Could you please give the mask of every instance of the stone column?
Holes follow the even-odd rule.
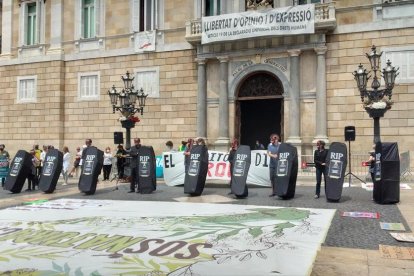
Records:
[[[289,98],[290,98],[289,107],[289,135],[286,141],[295,145],[301,144],[300,129],[300,119],[301,115],[300,106],[300,79],[299,56],[301,51],[297,49],[293,50],[288,51],[290,58],[290,80],[291,88]]]
[[[63,21],[63,0],[52,0],[51,3],[51,24],[50,37],[50,48],[48,51],[49,54],[62,54],[63,52],[62,44],[63,28],[62,19]]]
[[[315,108],[316,120],[315,124],[316,128],[316,135],[313,142],[316,143],[317,140],[323,140],[328,144],[327,129],[327,103],[326,98],[327,100],[326,91],[326,68],[325,55],[327,50],[327,46],[322,46],[314,49],[317,55],[317,64],[316,87],[316,104]]]
[[[226,55],[226,57],[218,57],[220,64],[220,83],[219,106],[219,136],[215,144],[215,148],[218,150],[228,150],[230,142],[229,137],[229,111],[228,88],[228,63],[229,59]]]
[[[1,57],[7,59],[11,58],[12,38],[13,29],[12,28],[12,14],[13,10],[12,3],[13,5],[12,0],[3,0],[2,3],[2,40],[1,42],[2,46],[1,53]]]
[[[206,85],[207,87],[206,74],[206,59],[195,59],[198,64],[198,85],[197,108],[197,136],[206,139],[207,135],[207,92]]]

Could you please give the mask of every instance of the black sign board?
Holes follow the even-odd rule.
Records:
[[[138,151],[138,179],[139,177],[138,184],[138,190],[143,194],[147,194],[151,193],[156,190],[156,160],[153,148],[148,146],[141,146]]]
[[[56,149],[49,149],[47,153],[43,162],[43,168],[40,176],[39,183],[39,189],[46,193],[50,193],[54,192],[57,183],[63,166],[63,153]]]
[[[98,178],[103,166],[103,153],[104,152],[95,147],[92,146],[85,148],[82,154],[83,161],[82,162],[82,171],[79,179],[78,186],[80,191],[86,194],[90,195],[95,193],[97,184]]]
[[[8,190],[13,193],[20,193],[23,187],[25,182],[32,170],[32,160],[31,162],[32,157],[29,153],[24,150],[19,150],[16,154],[12,161],[10,170],[5,182],[4,190]]]
[[[374,200],[376,203],[383,204],[389,204],[398,203],[400,200],[400,163],[398,145],[397,143],[377,143],[375,151],[376,159],[378,158],[380,160],[376,164],[374,173],[376,177],[375,178],[373,194]],[[379,163],[379,166],[376,165]],[[377,179],[377,175],[379,176]]]
[[[189,159],[189,167],[188,171],[185,176],[184,189],[184,193],[189,194],[195,196],[200,196],[204,188],[206,180],[208,168],[208,151],[206,146],[202,145],[196,145],[191,148]]]
[[[295,194],[296,182],[298,170],[298,157],[296,148],[290,144],[286,143],[281,143],[279,146],[278,156],[276,160],[277,164],[276,173],[276,187],[272,187],[276,193],[276,195],[284,199],[288,199],[293,198]]]
[[[337,142],[333,142],[330,146],[326,159],[326,178],[325,193],[327,201],[339,201],[341,197],[348,158],[347,157],[347,146],[343,143]]]
[[[235,154],[233,162],[233,172],[231,178],[231,192],[237,197],[248,197],[248,189],[246,183],[247,178],[251,162],[251,154],[249,146],[242,145],[238,147],[238,148]]]

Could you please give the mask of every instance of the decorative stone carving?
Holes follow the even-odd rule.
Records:
[[[268,8],[273,8],[273,0],[246,0],[246,9],[247,11],[252,10],[258,10]]]
[[[268,74],[263,73],[259,73],[252,76],[247,79],[242,85],[238,94],[239,98],[247,97],[268,96],[283,95],[283,87],[278,79]]]

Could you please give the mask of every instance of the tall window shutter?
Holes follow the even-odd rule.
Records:
[[[134,32],[138,32],[139,30],[139,24],[140,4],[140,0],[132,0],[132,20],[132,31]]]
[[[94,0],[94,4],[95,22],[95,36],[97,37],[102,35],[101,32],[101,0]]]

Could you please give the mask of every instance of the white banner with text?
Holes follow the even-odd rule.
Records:
[[[184,156],[183,152],[164,152],[162,155],[164,178],[166,185],[171,186],[181,185],[184,184],[185,173],[184,160]],[[248,173],[247,184],[251,184],[270,187],[270,181],[268,163],[269,165],[269,158],[266,150],[253,150],[251,153],[251,158],[252,162]],[[230,181],[230,165],[228,161],[228,153],[216,151],[209,151],[209,163],[208,167],[207,180],[217,180]]]
[[[292,6],[274,9],[269,9],[258,11],[251,11],[240,13],[225,14],[217,16],[202,17],[202,44],[212,43],[212,42],[236,40],[246,38],[265,36],[269,36],[303,34],[313,34],[315,31],[314,22],[315,24],[315,7],[313,3],[306,5],[302,5]]]

